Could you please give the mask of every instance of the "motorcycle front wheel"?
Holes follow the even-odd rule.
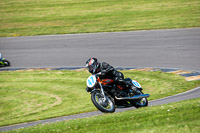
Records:
[[[106,99],[104,101],[104,97],[101,95],[100,91],[95,91],[91,93],[91,99],[96,108],[100,110],[101,112],[106,113],[111,113],[115,112],[115,105],[113,100],[110,96],[106,95]]]

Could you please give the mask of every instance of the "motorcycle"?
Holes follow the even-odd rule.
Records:
[[[119,106],[129,107],[133,106],[137,108],[144,107],[148,106],[148,101],[147,97],[151,96],[149,94],[145,94],[141,91],[143,90],[141,86],[136,80],[131,80],[130,78],[124,79],[127,81],[132,83],[132,85],[134,85],[140,94],[141,95],[135,95],[133,90],[132,87],[130,87],[128,88],[123,85],[116,85],[112,79],[100,79],[99,75],[102,73],[98,73],[100,74],[96,74],[89,76],[86,82],[88,90],[86,91],[90,92],[91,96],[91,99],[95,107],[104,113],[111,113],[115,112],[115,108]]]
[[[11,65],[9,61],[4,58],[3,57],[1,53],[0,54],[0,67],[9,66]]]

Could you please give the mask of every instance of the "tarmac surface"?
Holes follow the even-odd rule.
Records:
[[[200,28],[191,28],[187,29],[178,29],[160,30],[138,31],[123,32],[103,33],[76,34],[58,35],[42,36],[20,37],[0,37],[0,51],[6,59],[10,61],[12,65],[11,68],[19,68],[23,67],[27,68],[46,67],[69,67],[84,66],[87,59],[91,57],[97,57],[101,62],[104,61],[115,67],[149,67],[156,68],[154,67],[165,68],[175,68],[200,71],[200,63],[199,59],[200,55]]]
[[[158,69],[165,72],[178,74],[184,76],[187,81],[196,80],[200,80],[200,63],[199,59],[200,55],[200,28],[190,28],[188,29],[153,30],[147,31],[117,32],[118,33],[103,33],[81,34],[59,35],[25,37],[4,37],[0,38],[0,51],[6,59],[10,61],[12,65],[12,67],[0,68],[0,71],[9,70],[7,71],[14,70],[36,68],[48,68],[56,70],[83,68],[86,60],[91,57],[96,57],[101,61],[105,61],[119,69],[142,69],[145,71],[155,71]],[[91,112],[73,115],[31,122],[8,126],[0,127],[0,131],[5,131],[33,126],[40,124],[50,123],[55,122],[101,115],[102,113],[98,111]],[[177,95],[155,100],[149,102],[149,106],[164,104],[200,97],[200,87]],[[130,108],[117,108],[116,112],[121,112],[126,110],[135,109],[134,106]]]

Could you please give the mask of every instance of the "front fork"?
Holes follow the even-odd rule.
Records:
[[[104,92],[104,90],[100,82],[99,84],[101,93],[103,96],[102,100],[104,101],[102,102],[106,102],[106,96]]]

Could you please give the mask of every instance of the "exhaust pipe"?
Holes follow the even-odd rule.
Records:
[[[137,99],[146,98],[150,96],[149,94],[143,94],[141,95],[136,95],[132,97],[121,97],[119,98],[115,96],[116,99],[119,100],[130,100]]]

